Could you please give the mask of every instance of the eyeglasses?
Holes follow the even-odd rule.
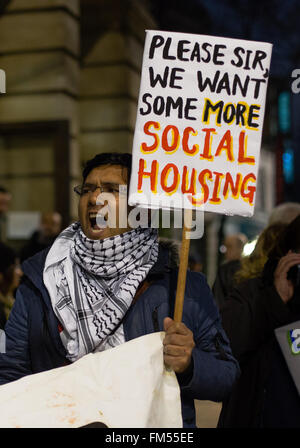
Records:
[[[91,193],[93,193],[98,189],[100,189],[100,193],[108,193],[113,194],[116,196],[120,194],[118,193],[122,193],[127,191],[127,185],[122,185],[111,183],[106,183],[102,185],[98,186],[99,185],[85,183],[85,184],[74,187],[74,192],[76,193],[80,196],[87,195]]]

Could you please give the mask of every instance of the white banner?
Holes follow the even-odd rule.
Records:
[[[182,427],[180,391],[176,376],[173,371],[167,371],[164,366],[162,341],[165,333],[161,332],[141,337],[104,352],[87,355],[71,365],[41,373],[27,376],[19,380],[0,386],[0,428],[36,428],[79,427],[95,422],[100,422],[111,428],[139,428],[146,427],[163,428]]]

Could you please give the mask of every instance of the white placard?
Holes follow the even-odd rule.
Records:
[[[150,208],[200,208],[206,211],[235,215],[252,216],[254,211],[255,195],[268,79],[272,45],[268,43],[189,34],[155,31],[146,31],[143,64],[133,149],[133,159],[129,198],[129,204]]]

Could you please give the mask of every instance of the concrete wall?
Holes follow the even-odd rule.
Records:
[[[0,126],[4,124],[34,123],[40,121],[68,120],[69,124],[69,138],[70,156],[69,160],[70,216],[75,220],[77,213],[77,202],[71,191],[80,180],[81,169],[85,161],[101,151],[131,151],[134,130],[145,34],[145,29],[157,28],[142,0],[15,0],[11,0],[0,18],[0,68],[6,72],[6,93],[0,96]],[[32,136],[22,137],[8,143],[7,138],[0,140],[0,185],[4,184],[13,191],[12,210],[54,209],[55,205],[54,196],[54,174],[60,167],[51,158],[52,137],[46,134],[43,139],[34,140]],[[49,198],[47,204],[39,195],[39,181],[44,195]],[[18,199],[20,188],[25,196],[23,202]],[[48,153],[44,148],[48,146]]]

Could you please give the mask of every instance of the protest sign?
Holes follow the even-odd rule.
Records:
[[[199,35],[154,31],[147,31],[144,52],[142,74],[134,139],[132,172],[129,195],[129,204],[150,208],[162,208],[197,209],[224,214],[248,216],[253,216],[266,93],[272,45],[267,43]]]

